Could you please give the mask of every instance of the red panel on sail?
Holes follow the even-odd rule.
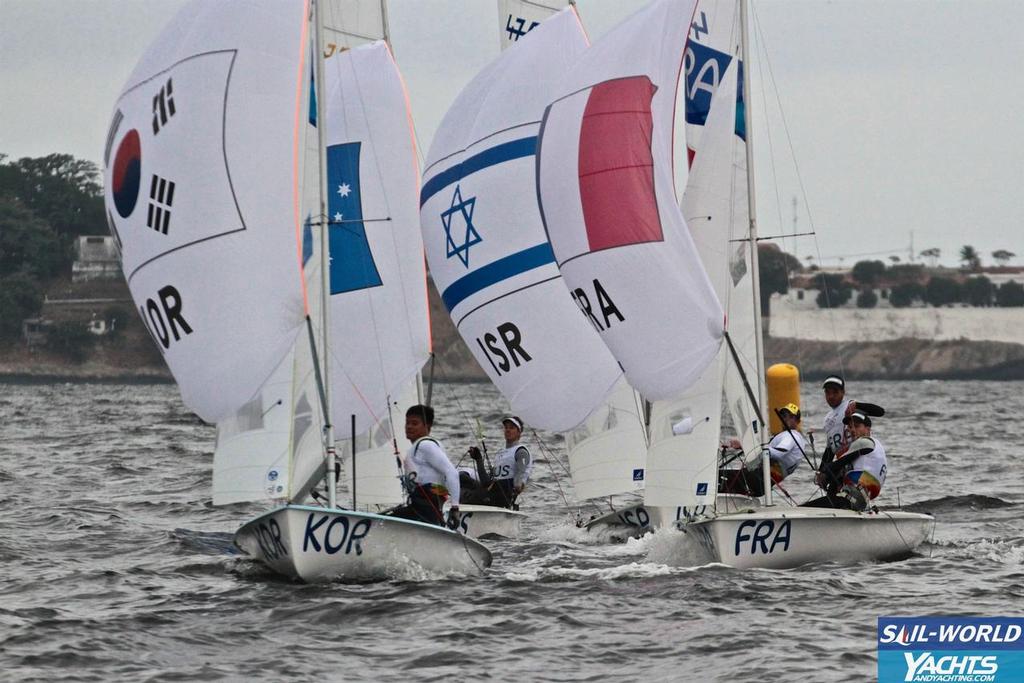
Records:
[[[653,173],[651,100],[656,88],[645,75],[603,82],[592,88],[584,111],[580,132],[578,169],[581,200],[590,250],[594,251],[632,244],[663,240],[655,193]]]

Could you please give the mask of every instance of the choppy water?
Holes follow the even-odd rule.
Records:
[[[560,492],[570,496],[560,439],[542,434],[551,457],[539,463],[524,509],[532,514],[520,542],[489,542],[495,562],[484,578],[415,576],[369,585],[303,585],[276,579],[232,548],[231,535],[259,506],[210,506],[212,431],[189,414],[172,386],[65,385],[0,386],[0,678],[15,680],[440,680],[561,681],[654,680],[670,681],[870,680],[875,677],[875,618],[880,615],[1020,615],[1024,610],[1024,424],[1020,382],[873,382],[855,385],[850,394],[884,404],[890,412],[874,429],[889,450],[891,471],[880,503],[903,505],[937,515],[936,536],[911,560],[889,564],[821,565],[786,571],[738,571],[714,565],[685,567],[688,557],[673,557],[674,539],[660,534],[617,546],[596,541],[574,528]],[[473,416],[492,424],[506,408],[490,385],[441,386],[434,394],[440,422],[435,431],[454,454],[469,445]],[[825,409],[814,386],[805,386],[805,415],[817,423]],[[808,471],[794,473],[790,492],[800,499],[811,495]],[[500,443],[496,426],[489,441]]]

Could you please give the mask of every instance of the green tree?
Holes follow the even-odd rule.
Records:
[[[814,277],[815,286],[820,290],[816,300],[817,305],[822,308],[837,308],[849,301],[852,295],[852,288],[842,275],[824,273],[819,273]]]
[[[856,301],[856,307],[864,309],[873,308],[877,305],[878,297],[873,290],[869,288],[865,288],[859,292]]]
[[[15,199],[36,217],[50,226],[60,241],[61,268],[68,268],[72,259],[71,246],[76,236],[108,234],[98,168],[92,162],[76,159],[68,154],[52,154],[41,158],[22,158],[12,163],[0,158],[0,195]]]
[[[47,223],[39,219],[16,199],[8,196],[0,196],[0,277],[23,271],[36,278],[46,279],[57,275],[62,264],[68,258],[63,252],[58,238]]]
[[[903,282],[893,287],[890,293],[889,300],[891,305],[895,308],[902,308],[911,306],[914,302],[922,299],[924,295],[924,288],[919,282]]]
[[[81,363],[86,359],[95,342],[95,336],[89,332],[85,324],[79,321],[69,321],[56,324],[49,332],[47,338],[47,346],[53,350],[63,355],[74,362]]]
[[[1024,306],[1024,286],[1014,281],[1009,281],[1000,286],[996,293],[996,305],[1002,307],[1017,307]]]
[[[925,279],[924,266],[920,264],[899,264],[890,267],[887,271],[887,277],[889,281],[896,283],[920,283]]]
[[[790,254],[782,251],[777,245],[766,243],[758,245],[759,278],[761,307],[762,315],[766,316],[770,315],[770,298],[773,293],[785,294],[788,290],[789,284],[789,274],[801,271],[802,267],[798,259]]]
[[[937,248],[930,248],[920,252],[919,256],[923,257],[929,260],[929,263],[931,267],[935,268],[941,255],[941,249]]]
[[[995,288],[991,281],[985,276],[969,277],[963,284],[963,301],[975,307],[987,307],[992,305],[995,293]]]
[[[993,258],[1000,266],[1004,266],[1012,259],[1016,256],[1016,254],[1005,249],[1001,249],[991,253]]]
[[[933,306],[939,307],[960,301],[962,295],[961,286],[958,282],[950,278],[939,276],[931,277],[926,286],[924,300]]]
[[[870,261],[860,261],[855,264],[851,270],[851,274],[854,280],[863,285],[874,286],[885,275],[886,269],[885,263],[877,259]]]
[[[979,255],[972,245],[965,245],[961,248],[959,258],[963,265],[964,270],[972,272],[977,271],[981,266],[981,261]]]
[[[24,271],[19,272],[0,277],[0,338],[11,339],[17,338],[21,333],[21,327],[24,319],[36,316],[41,309],[44,298],[44,292],[38,281]]]

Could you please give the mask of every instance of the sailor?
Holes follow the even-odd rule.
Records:
[[[824,420],[823,430],[826,434],[827,440],[824,457],[828,459],[841,452],[850,441],[850,432],[844,425],[843,420],[856,406],[856,402],[845,397],[845,381],[840,375],[831,375],[823,381],[823,390],[825,399],[830,409]]]
[[[773,484],[778,484],[793,472],[805,458],[808,451],[808,445],[803,435],[798,428],[801,415],[799,406],[792,402],[777,410],[784,428],[772,438],[767,447],[770,465],[770,473]],[[720,485],[720,491],[727,493],[736,493],[759,497],[764,495],[763,465],[760,459],[749,466],[735,472],[724,470],[722,475],[725,486]]]
[[[493,471],[489,473],[483,463],[483,456],[478,447],[469,448],[469,453],[475,462],[478,475],[475,482],[467,475],[463,473],[461,482],[465,487],[460,501],[467,504],[491,505],[509,508],[514,508],[516,499],[523,491],[532,472],[533,466],[532,456],[528,448],[520,443],[523,426],[521,418],[514,416],[507,416],[502,421],[506,447],[496,455]]]
[[[393,516],[439,525],[445,524],[442,508],[446,499],[450,499],[452,503],[447,526],[457,525],[460,493],[459,476],[440,443],[429,435],[434,421],[434,411],[431,406],[415,405],[406,410],[405,437],[412,443],[404,462],[406,488],[409,495],[409,502],[389,513]]]
[[[865,510],[873,499],[877,497],[886,478],[887,462],[884,446],[877,438],[871,436],[872,419],[863,410],[855,410],[842,421],[849,427],[853,438],[846,451],[829,464],[823,464],[819,473],[828,485],[827,491],[839,490],[837,494],[828,493],[824,496],[806,503],[807,507],[832,507],[859,510]]]

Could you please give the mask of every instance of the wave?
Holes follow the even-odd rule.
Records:
[[[976,494],[957,496],[946,496],[939,498],[925,500],[904,506],[903,510],[911,512],[937,513],[946,512],[961,512],[965,510],[986,510],[1012,507],[1019,504],[995,497]]]

